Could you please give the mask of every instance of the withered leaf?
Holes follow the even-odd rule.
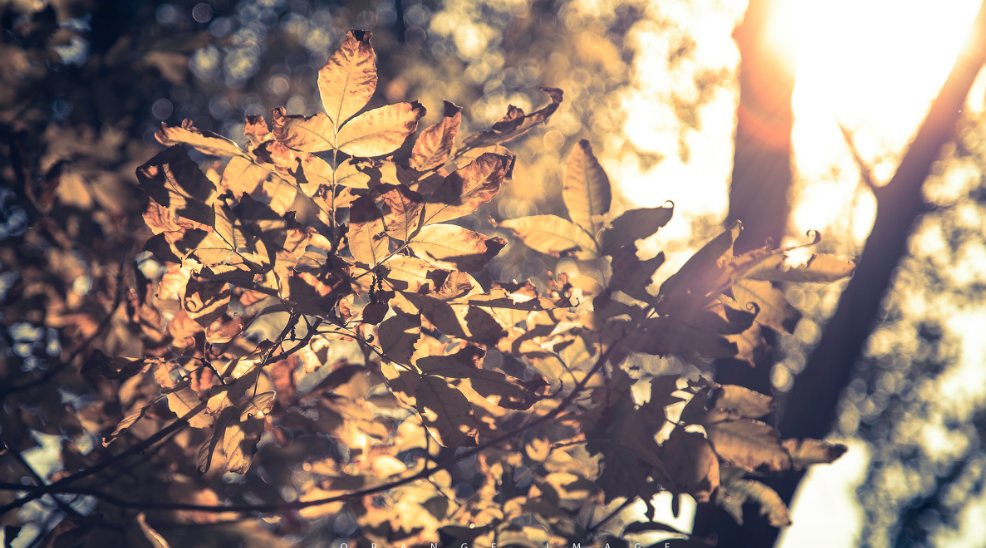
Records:
[[[458,133],[461,121],[461,108],[445,100],[444,105],[444,116],[442,121],[424,130],[418,137],[413,148],[409,162],[411,167],[419,171],[426,171],[442,167],[447,161],[454,147],[454,139]]]
[[[179,144],[187,144],[206,155],[219,156],[245,156],[244,152],[231,140],[212,132],[195,128],[190,120],[185,120],[180,127],[167,127],[163,121],[161,127],[155,134],[155,138],[165,146],[171,146]]]
[[[425,113],[425,109],[417,102],[404,102],[384,106],[361,114],[347,123],[339,130],[336,142],[339,150],[352,156],[363,157],[372,157],[385,155],[396,151],[417,128],[417,122]]]
[[[611,227],[603,232],[602,239],[604,253],[612,254],[622,247],[628,245],[637,240],[650,237],[669,222],[673,214],[673,206],[665,207],[631,209],[624,212],[611,222]]]
[[[497,194],[504,179],[509,162],[507,157],[486,153],[467,165],[447,176],[426,199],[424,218],[424,224],[434,224],[458,218],[473,212],[482,204],[488,202]]]
[[[374,188],[372,195],[384,216],[384,226],[389,236],[400,241],[407,241],[418,228],[420,221],[420,214],[423,207],[423,199],[421,195],[402,185],[382,184]]]
[[[180,145],[176,145],[159,153],[137,169],[136,174],[141,187],[159,205],[171,211],[177,216],[197,223],[196,228],[208,228],[214,224],[214,214],[212,203],[218,194],[214,183],[208,179]]]
[[[167,394],[167,398],[169,407],[177,416],[182,417],[202,402],[196,393],[190,388],[186,386],[176,391],[171,392]],[[200,413],[188,419],[188,424],[194,428],[207,428],[213,424],[213,418],[210,414]]]
[[[449,271],[435,266],[418,258],[395,255],[382,264],[387,273],[384,283],[396,290],[425,294],[434,292],[444,284],[449,275]]]
[[[781,528],[791,524],[791,520],[789,510],[780,497],[774,490],[759,481],[742,479],[729,482],[717,496],[718,503],[741,525],[743,524],[743,514],[742,505],[751,500],[759,504],[761,508],[761,515],[766,515],[771,526]]]
[[[770,471],[780,471],[790,469],[792,463],[789,454],[780,444],[778,431],[766,424],[750,419],[738,419],[703,424],[715,451],[721,458],[747,470],[755,470],[762,467]]]
[[[609,179],[593,153],[590,143],[586,140],[581,140],[571,153],[566,169],[562,190],[562,196],[570,218],[574,222],[593,236],[597,235],[602,225],[600,217],[609,211],[612,198]]]
[[[654,273],[666,261],[663,251],[655,257],[647,260],[640,260],[637,256],[637,250],[635,244],[629,244],[612,253],[612,275],[608,288],[614,291],[618,290],[636,299],[647,302],[656,298],[645,289],[652,284]]]
[[[778,332],[790,333],[797,321],[801,315],[789,302],[782,292],[767,281],[749,280],[743,279],[732,284],[732,292],[737,303],[742,306],[748,306],[752,303],[759,311],[754,321]]]
[[[144,416],[152,404],[146,404],[148,405],[139,406],[134,409],[123,418],[111,434],[105,437],[102,442],[104,447],[108,446],[112,442],[125,432]]]
[[[506,245],[506,241],[498,237],[488,237],[460,226],[447,224],[435,224],[423,227],[408,245],[415,254],[437,265],[460,271],[475,272],[482,270],[493,257]]]
[[[362,196],[354,201],[350,210],[350,220],[348,238],[350,250],[356,260],[372,267],[385,259],[389,253],[390,240],[387,236],[382,213],[378,208],[370,196]]]
[[[231,289],[229,284],[222,281],[216,282],[197,279],[193,279],[188,282],[182,304],[187,315],[203,327],[207,327],[225,314],[231,298]]]
[[[833,282],[852,275],[855,269],[855,261],[828,254],[813,254],[806,263],[799,265],[791,265],[786,254],[777,253],[767,257],[745,273],[743,278],[755,280],[798,282]]]
[[[410,366],[412,356],[414,352],[414,346],[420,335],[420,328],[421,322],[419,317],[411,314],[398,313],[378,324],[378,339],[381,352],[389,360]]]
[[[718,459],[704,436],[699,433],[683,431],[680,427],[673,430],[669,438],[661,447],[661,459],[675,484],[674,490],[692,495],[697,502],[707,502],[712,494],[719,486],[719,464]]]
[[[234,407],[228,407],[223,409],[216,421],[213,433],[209,441],[200,446],[197,456],[196,468],[199,474],[205,474],[211,467],[213,457],[219,442],[223,439],[226,429],[231,422],[237,418],[238,409]]]
[[[318,74],[318,86],[324,108],[327,115],[327,121],[335,128],[340,128],[350,118],[366,105],[374,93],[377,83],[374,52],[370,44],[372,34],[368,31],[350,30],[340,46],[327,61]]]
[[[710,241],[691,257],[686,262],[680,269],[663,283],[659,291],[660,304],[655,308],[662,313],[671,313],[677,310],[697,309],[702,307],[719,292],[729,287],[730,279],[728,265],[733,255],[733,244],[742,229],[742,224],[736,221],[726,230]]]
[[[253,456],[257,449],[257,445],[264,428],[264,418],[246,418],[248,419],[228,423],[223,439],[223,449],[225,454],[227,470],[239,474],[244,474],[249,470]]]
[[[846,452],[848,448],[842,444],[836,444],[814,439],[784,439],[781,444],[791,457],[794,469],[801,469],[810,465],[834,462]]]
[[[499,144],[523,135],[532,129],[538,124],[546,123],[549,117],[556,111],[563,99],[563,90],[544,87],[540,89],[548,94],[551,102],[541,109],[526,116],[521,108],[510,105],[507,114],[493,125],[490,130],[476,133],[466,138],[464,142],[465,146],[473,148],[489,146]]]
[[[502,222],[501,226],[509,229],[529,247],[539,252],[555,256],[572,256],[580,260],[590,260],[599,256],[595,240],[587,233],[579,227],[571,222],[554,215],[545,214],[532,216],[509,219]]]
[[[477,445],[477,423],[468,400],[462,393],[449,386],[447,382],[437,377],[425,376],[418,382],[414,395],[416,408],[421,415],[424,422],[440,444],[445,447],[460,447]]]
[[[337,140],[335,130],[327,115],[320,113],[308,117],[293,115],[287,115],[283,107],[272,109],[273,133],[278,142],[289,148],[306,152],[321,152],[331,150],[335,147]]]

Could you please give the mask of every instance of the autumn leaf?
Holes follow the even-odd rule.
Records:
[[[138,406],[120,421],[112,433],[103,438],[103,447],[107,446],[128,430],[147,413],[152,404],[146,404],[148,405]]]
[[[443,285],[449,275],[449,271],[438,267],[415,257],[406,257],[402,255],[395,255],[380,265],[386,270],[385,283],[390,287],[398,291],[426,294],[434,292]]]
[[[609,289],[613,291],[620,291],[638,300],[646,302],[653,300],[654,296],[645,289],[652,284],[655,271],[666,261],[663,251],[652,259],[642,260],[638,258],[636,245],[631,243],[612,253],[611,265],[612,269],[612,276],[609,283]]]
[[[419,381],[414,394],[415,406],[429,430],[443,447],[476,446],[478,433],[476,421],[468,401],[462,393],[449,386],[447,382],[437,377],[425,376]]]
[[[675,492],[691,494],[697,502],[707,502],[711,494],[719,487],[719,461],[705,437],[699,433],[684,431],[680,428],[676,428],[665,443],[661,447],[661,459],[675,484],[671,487]]]
[[[233,141],[212,132],[198,129],[193,126],[191,120],[183,120],[181,127],[167,127],[163,121],[161,127],[155,134],[155,138],[165,146],[171,146],[179,144],[186,144],[207,155],[218,156],[247,156]]]
[[[423,225],[432,224],[452,220],[473,212],[482,204],[488,202],[498,193],[510,162],[509,158],[489,153],[485,153],[472,162],[447,176],[426,199]]]
[[[423,199],[421,195],[402,185],[382,184],[375,187],[372,193],[374,199],[384,216],[383,220],[385,229],[390,237],[400,241],[406,241],[417,231],[420,221],[420,214],[423,207]]]
[[[754,480],[739,479],[729,482],[717,495],[717,501],[741,526],[743,522],[743,505],[749,501],[756,502],[761,508],[761,515],[767,516],[769,524],[774,527],[785,527],[791,524],[790,512],[780,497],[773,489],[762,483]]]
[[[419,317],[409,314],[399,313],[384,320],[378,327],[378,336],[381,353],[389,360],[410,366],[412,356],[414,352],[414,346],[420,335],[421,321]]]
[[[784,439],[781,444],[791,457],[793,468],[800,469],[813,464],[831,463],[841,457],[848,449],[844,444],[836,444],[814,439]]]
[[[595,240],[587,233],[576,225],[555,215],[546,214],[505,220],[500,225],[512,231],[524,244],[538,252],[555,256],[573,256],[580,260],[590,260],[599,256]]]
[[[417,102],[389,104],[363,113],[348,122],[339,131],[337,137],[337,146],[340,151],[359,157],[372,157],[385,155],[396,151],[417,128],[417,122],[425,113],[425,109]]]
[[[201,280],[190,280],[187,285],[182,305],[187,314],[201,326],[208,327],[216,320],[224,315],[230,302],[231,292],[229,284],[221,281],[217,282]]]
[[[325,65],[318,73],[318,86],[327,121],[335,128],[340,128],[350,118],[366,105],[376,89],[377,81],[374,52],[370,44],[372,34],[367,31],[352,30],[347,35],[340,46],[327,61]]]
[[[336,136],[335,129],[327,115],[320,113],[307,117],[286,114],[286,110],[282,107],[272,109],[273,133],[278,142],[289,148],[310,153],[327,151],[336,148]]]
[[[789,333],[800,317],[800,313],[790,304],[782,292],[767,281],[741,280],[732,284],[732,292],[736,302],[743,306],[748,306],[752,303],[759,311],[756,317],[756,322],[777,332]]]
[[[426,171],[442,167],[447,161],[454,147],[454,139],[458,133],[461,121],[461,107],[457,106],[450,102],[445,101],[442,121],[424,130],[418,137],[413,148],[409,162],[411,168],[420,171]]]
[[[197,223],[196,228],[210,229],[214,222],[214,212],[211,204],[218,194],[215,186],[200,170],[198,166],[188,155],[181,146],[176,145],[161,152],[139,167],[136,173],[141,187],[156,203],[180,217]]]
[[[724,460],[751,471],[761,468],[772,471],[780,471],[789,469],[792,463],[788,452],[783,448],[778,440],[779,432],[768,425],[751,419],[721,421],[703,424],[715,452]]]
[[[676,310],[685,309],[696,309],[706,305],[715,294],[728,288],[731,281],[728,265],[733,255],[733,244],[742,229],[742,223],[734,222],[731,226],[710,241],[686,261],[684,265],[661,285],[658,298],[660,302],[656,307],[659,312],[669,314]]]
[[[541,87],[540,89],[548,94],[551,101],[548,105],[537,111],[527,116],[521,108],[510,105],[506,115],[493,124],[492,129],[471,135],[465,139],[464,145],[473,148],[483,147],[500,144],[525,134],[539,124],[546,123],[548,119],[557,109],[563,99],[563,93],[561,89]]]
[[[788,258],[785,254],[779,253],[768,257],[744,274],[744,278],[754,280],[797,282],[833,282],[852,275],[855,269],[855,261],[828,254],[814,254],[802,265],[793,265],[788,262]]]
[[[609,179],[593,153],[590,143],[586,140],[581,140],[571,153],[563,182],[562,195],[570,219],[593,236],[598,234],[602,225],[600,217],[609,211],[612,199]]]
[[[199,405],[201,401],[196,393],[190,388],[186,386],[185,387],[167,394],[167,399],[169,407],[177,416],[182,417]],[[211,415],[200,413],[188,419],[189,426],[200,429],[207,428],[213,424],[213,419]]]
[[[348,239],[350,250],[356,260],[373,267],[389,255],[390,242],[387,236],[382,214],[370,196],[363,196],[353,202],[350,212],[350,221]]]
[[[250,469],[253,456],[257,449],[257,445],[264,428],[264,418],[249,418],[248,419],[232,422],[227,425],[223,438],[223,447],[228,471],[243,475]]]
[[[673,206],[665,207],[631,209],[624,212],[611,222],[611,227],[605,230],[602,235],[603,249],[606,254],[615,254],[620,248],[631,244],[636,240],[650,237],[671,220],[673,213]]]
[[[488,237],[460,226],[447,224],[434,224],[422,228],[409,244],[410,249],[420,257],[439,266],[461,271],[474,272],[482,270],[487,264],[507,243],[504,239],[497,237]]]

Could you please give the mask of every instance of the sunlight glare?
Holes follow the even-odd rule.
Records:
[[[829,231],[850,232],[857,243],[865,239],[872,223],[875,201],[858,199],[862,195],[859,172],[839,126],[851,132],[855,146],[878,186],[887,183],[946,77],[966,37],[979,3],[972,0],[949,0],[935,3],[933,9],[927,2],[876,0],[835,0],[823,3],[790,0],[790,24],[797,39],[796,85],[793,98],[795,121],[792,138],[800,189],[792,220],[795,233],[811,228],[831,227]]]

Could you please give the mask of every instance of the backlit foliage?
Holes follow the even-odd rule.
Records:
[[[846,449],[823,441],[784,439],[762,419],[776,407],[771,397],[699,377],[655,376],[631,367],[635,356],[676,356],[702,367],[718,357],[752,361],[765,347],[762,330],[786,331],[798,315],[775,283],[832,281],[851,275],[853,262],[822,254],[794,266],[782,248],[733,255],[738,222],[710,241],[658,288],[652,281],[665,256],[641,257],[635,242],[650,237],[672,220],[673,205],[611,213],[611,183],[586,140],[569,153],[561,192],[568,216],[536,215],[499,222],[517,241],[463,227],[466,217],[487,214],[489,202],[510,182],[515,158],[503,144],[546,122],[564,104],[562,90],[544,88],[545,105],[529,114],[514,106],[487,130],[460,137],[461,107],[445,101],[440,122],[420,130],[426,107],[414,101],[367,107],[379,84],[369,32],[351,31],[317,76],[324,111],[305,118],[274,108],[270,120],[252,115],[244,124],[245,146],[194,125],[162,126],[155,138],[168,147],[136,169],[148,228],[139,283],[128,295],[125,320],[133,339],[117,356],[94,352],[81,371],[106,399],[87,428],[104,433],[103,444],[117,455],[69,463],[67,475],[6,505],[7,511],[47,493],[69,493],[86,479],[153,447],[163,468],[97,483],[86,493],[125,510],[172,510],[178,523],[211,523],[246,513],[266,514],[276,536],[296,534],[306,521],[333,519],[351,525],[341,538],[365,538],[384,545],[473,542],[539,546],[660,531],[678,537],[688,536],[655,521],[654,495],[669,490],[675,516],[685,494],[699,501],[715,500],[740,520],[743,502],[757,502],[777,527],[790,523],[785,505],[757,476],[833,461]],[[558,275],[542,288],[529,281],[479,283],[485,265],[507,245],[523,245],[547,255],[584,261],[603,276]],[[645,515],[611,520],[603,517],[639,499],[647,505]],[[134,483],[161,486],[154,502],[132,496]],[[140,533],[160,546],[159,533],[140,515]],[[190,158],[187,146],[215,159],[201,166]],[[277,325],[277,336],[264,338],[262,324]]]

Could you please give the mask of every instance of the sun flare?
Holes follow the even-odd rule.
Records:
[[[793,43],[779,44],[779,51],[796,50],[796,81],[793,99],[795,121],[792,136],[797,176],[797,196],[791,225],[799,231],[827,227],[842,234],[850,230],[855,241],[860,243],[870,231],[875,204],[869,192],[860,192],[860,174],[841,128],[847,130],[863,162],[868,166],[877,185],[888,183],[903,153],[948,74],[966,38],[980,2],[973,0],[952,0],[933,3],[883,0],[833,0],[829,2],[785,1],[782,17],[774,22]],[[983,78],[972,92],[972,107],[982,109]]]

